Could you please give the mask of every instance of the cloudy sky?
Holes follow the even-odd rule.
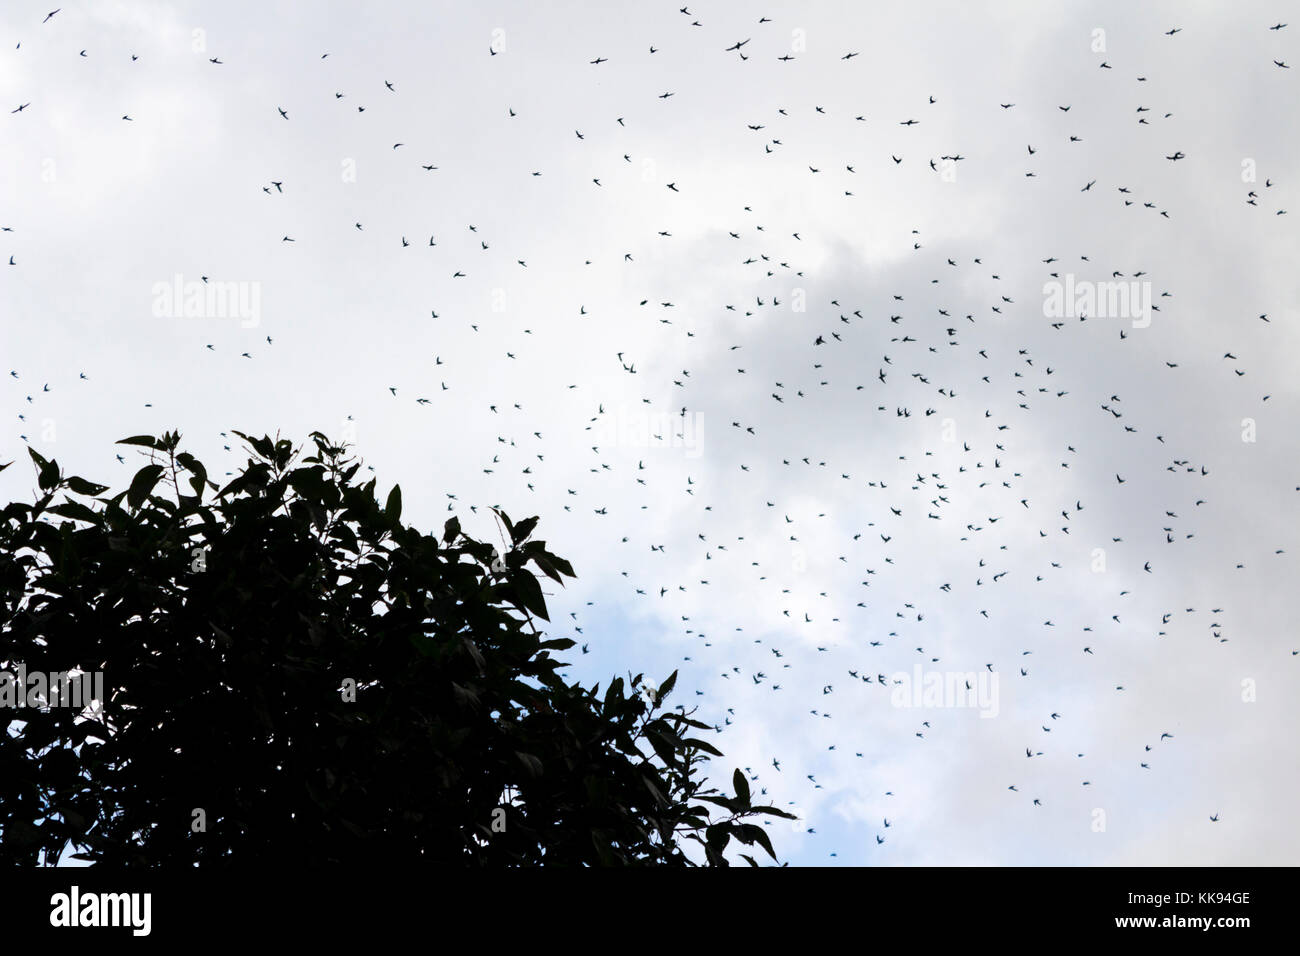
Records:
[[[737,764],[800,822],[771,824],[780,856],[794,864],[1284,864],[1300,860],[1296,558],[1300,496],[1296,195],[1300,40],[1283,3],[689,3],[375,3],[252,3],[73,2],[13,0],[0,7],[0,364],[4,462],[33,447],[72,473],[121,486],[139,466],[114,440],[173,428],[218,477],[245,460],[232,429],[304,440],[312,429],[353,442],[382,489],[401,483],[408,519],[433,530],[454,512],[481,538],[497,534],[486,506],[542,518],[538,532],[579,574],[549,597],[554,632],[578,638],[569,674],[587,684],[627,673],[681,674],[674,697],[721,727],[719,781]],[[24,464],[0,475],[0,495],[30,499],[35,478]]]

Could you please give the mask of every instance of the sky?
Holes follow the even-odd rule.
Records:
[[[552,634],[577,638],[566,674],[588,685],[625,674],[680,675],[672,698],[721,728],[712,776],[722,786],[742,766],[755,793],[800,817],[768,824],[780,858],[794,865],[1257,865],[1300,861],[1296,558],[1300,493],[1296,193],[1300,40],[1284,3],[638,3],[296,3],[67,2],[0,6],[0,462],[26,458],[26,444],[73,474],[121,487],[142,463],[116,439],[173,430],[218,479],[246,460],[235,432],[349,440],[383,493],[400,483],[408,522],[433,531],[454,513],[480,539],[498,534],[489,507],[541,519],[536,535],[573,564],[577,579],[547,588]],[[0,497],[32,500],[35,474],[23,462],[0,475]]]

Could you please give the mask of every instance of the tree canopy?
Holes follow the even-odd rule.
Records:
[[[56,863],[71,847],[75,859],[118,865],[284,862],[432,862],[459,865],[724,865],[737,854],[754,865],[753,845],[776,857],[761,817],[790,814],[752,803],[746,776],[735,769],[729,793],[709,786],[704,770],[719,751],[697,734],[714,729],[682,708],[666,709],[676,672],[655,688],[638,675],[587,688],[565,680],[557,656],[575,643],[538,629],[549,619],[539,574],[561,585],[574,569],[534,536],[538,517],[513,522],[498,509],[503,548],[471,537],[452,516],[438,537],[402,523],[402,491],[395,485],[380,504],[375,481],[356,483],[360,461],[318,432],[308,446],[243,435],[251,457],[232,481],[220,488],[175,433],[124,439],[150,458],[122,492],[72,475],[31,449],[38,487],[34,504],[14,502],[0,510],[0,668],[32,674],[100,674],[105,691],[95,706],[0,707],[0,861]]]

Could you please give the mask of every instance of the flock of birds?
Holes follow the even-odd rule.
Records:
[[[1158,578],[1166,556],[1191,545],[1201,510],[1223,505],[1209,460],[1173,437],[1161,409],[1139,404],[1069,366],[1072,354],[1117,354],[1158,390],[1178,391],[1180,362],[1123,353],[1140,333],[1101,316],[1044,317],[1036,286],[1077,273],[1108,281],[1154,283],[1153,312],[1169,312],[1174,295],[1145,270],[1063,248],[1025,264],[930,248],[916,229],[901,244],[920,280],[869,296],[817,295],[818,278],[802,254],[816,227],[781,228],[765,194],[714,227],[734,265],[723,281],[732,291],[703,311],[672,292],[627,294],[618,317],[580,300],[564,306],[572,322],[638,323],[642,343],[609,353],[622,382],[620,391],[590,397],[589,415],[560,426],[542,410],[457,392],[442,372],[455,358],[433,355],[427,382],[377,385],[390,401],[460,413],[469,401],[499,426],[479,490],[446,495],[448,512],[498,502],[514,513],[548,492],[588,528],[624,591],[584,602],[563,621],[589,653],[591,641],[579,615],[609,599],[638,605],[681,630],[685,672],[730,696],[716,711],[718,731],[770,707],[771,694],[812,693],[807,741],[832,737],[815,772],[788,774],[807,754],[774,753],[745,769],[753,781],[799,807],[841,763],[874,757],[851,725],[825,731],[840,701],[856,715],[887,707],[915,664],[1033,683],[1036,654],[1069,652],[1097,696],[1127,692],[1105,667],[1122,646],[1192,626],[1217,645],[1229,642],[1226,599],[1171,600],[1176,581],[1153,581],[1152,590],[1166,605],[1155,620],[1143,618],[1128,587],[1111,594],[1107,605],[1060,611],[1028,629],[1011,622],[1024,595],[1079,574],[1075,539],[1084,536],[1143,577]],[[851,202],[863,193],[862,178],[917,164],[937,177],[983,160],[961,152],[918,156],[908,137],[959,90],[920,95],[915,114],[888,118],[814,108],[806,120],[874,130],[873,155],[832,156],[815,141],[803,141],[786,105],[733,121],[753,138],[748,152],[766,159],[797,151],[804,188]],[[1061,776],[1036,771],[1046,757],[1078,761],[1073,787],[1088,787],[1123,762],[1154,773],[1160,751],[1181,743],[1173,728],[1150,727],[1126,755],[1101,757],[1058,742],[1075,715],[1061,708],[1030,717],[1033,740],[1006,745],[1024,756],[1023,775],[1004,782],[1006,798],[1040,808],[1060,794]],[[376,242],[396,255],[428,251],[439,282],[472,283],[482,263],[525,270],[546,251],[518,249],[515,237],[464,224],[426,236],[384,232]],[[596,123],[624,132],[639,120],[631,104],[621,115],[587,116],[571,135],[595,174],[569,184],[606,192],[627,185],[642,158],[590,133]],[[670,607],[716,585],[749,595],[762,637],[710,633]],[[782,48],[772,18],[755,17],[748,35],[716,48],[716,55],[785,70],[801,59],[857,60],[861,51],[814,55]],[[1078,126],[1014,146],[1025,179],[1037,179],[1064,150],[1088,149],[1086,111],[1067,101],[1056,110]],[[592,264],[622,273],[628,287],[649,285],[640,249],[675,237],[667,227],[568,264],[577,290]],[[1065,187],[1151,216],[1155,228],[1181,215],[1135,182],[1101,182],[1098,176]],[[378,75],[366,89],[335,89],[321,77],[318,97],[360,120],[371,97],[401,97],[401,85]],[[1097,435],[1113,447],[1131,441],[1140,473],[1107,472],[1105,502],[1078,491],[1098,478]],[[7,376],[19,385],[16,437],[32,444],[31,421],[51,384],[14,368]],[[594,456],[586,466],[547,452],[542,423],[583,435]],[[638,69],[654,76],[656,56],[706,27],[686,6],[678,30],[648,44]],[[1132,123],[1156,129],[1174,113],[1143,94],[1148,77],[1134,75]],[[1285,184],[1270,174],[1241,197],[1243,204],[1283,217]],[[665,208],[702,199],[689,175],[680,173],[649,184]],[[264,226],[285,249],[310,257],[314,239],[269,212]],[[32,223],[2,226],[11,282],[18,282]],[[539,328],[490,337],[500,363],[523,361]],[[612,403],[656,421],[639,446],[617,433]],[[401,138],[383,147],[414,174],[439,176],[446,160],[414,156]],[[275,204],[300,187],[290,171],[268,169],[264,181],[247,185]],[[1044,418],[1059,424],[1050,450],[1020,440],[1023,430]],[[1000,627],[1016,632],[1018,654],[982,654],[983,642]],[[696,421],[708,422],[707,463],[681,455]],[[899,729],[920,746],[940,735],[940,714]],[[479,94],[501,124],[521,119],[516,108],[491,89]],[[1149,150],[1175,168],[1189,157],[1178,143],[1153,137]],[[883,845],[907,808],[900,799],[875,828],[873,846]],[[1230,348],[1221,359],[1226,387],[1252,373]],[[431,319],[463,322],[477,335],[484,319],[433,307]],[[563,374],[557,392],[591,392],[580,368]],[[43,106],[38,99],[14,105],[11,123],[36,121]],[[595,78],[618,64],[618,56],[594,51],[585,61]],[[1113,502],[1147,511],[1138,525],[1118,526]],[[267,100],[266,111],[285,125],[298,122],[294,105]],[[655,493],[673,481],[671,530]],[[364,237],[384,227],[353,219],[339,226]],[[753,560],[760,540],[791,561]],[[665,88],[654,96],[667,109],[690,94]],[[993,116],[1024,109],[1010,98],[986,106]],[[805,309],[791,312],[792,289],[812,288]],[[1037,336],[1014,344],[1013,317]],[[866,430],[875,433],[868,456],[853,445]],[[238,70],[238,63],[214,54],[212,70]],[[107,370],[77,374],[76,384],[103,381]],[[539,158],[528,178],[557,176]],[[240,360],[255,361],[259,348],[235,345]],[[918,552],[939,551],[930,567],[917,568]],[[948,628],[961,628],[965,644],[947,641]],[[713,694],[695,690],[701,707],[713,707]],[[821,441],[811,432],[830,422],[831,436]],[[58,28],[57,8],[39,26]],[[1259,30],[1284,36],[1281,21]],[[203,353],[231,347],[200,341]],[[552,531],[555,550],[574,556]],[[1248,320],[1272,325],[1267,311]],[[1100,58],[1099,71],[1123,69]]]

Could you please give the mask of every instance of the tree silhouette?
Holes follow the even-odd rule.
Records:
[[[70,846],[77,860],[129,865],[277,862],[434,862],[467,865],[724,865],[731,840],[775,852],[757,817],[789,813],[751,803],[747,779],[736,769],[730,795],[705,785],[703,764],[717,749],[689,733],[712,729],[683,709],[663,709],[677,673],[655,690],[637,676],[587,688],[566,682],[555,657],[575,642],[545,637],[534,621],[549,619],[537,571],[561,585],[574,569],[532,537],[538,518],[514,522],[496,510],[508,541],[505,552],[465,534],[454,516],[438,538],[402,524],[399,486],[379,505],[374,482],[352,483],[361,464],[318,432],[308,457],[286,440],[245,436],[251,457],[233,480],[220,489],[174,433],[124,439],[151,458],[123,492],[70,476],[32,449],[39,489],[35,504],[10,503],[0,513],[0,668],[32,674],[101,674],[105,691],[95,706],[0,707],[0,860],[28,864],[57,862]]]

